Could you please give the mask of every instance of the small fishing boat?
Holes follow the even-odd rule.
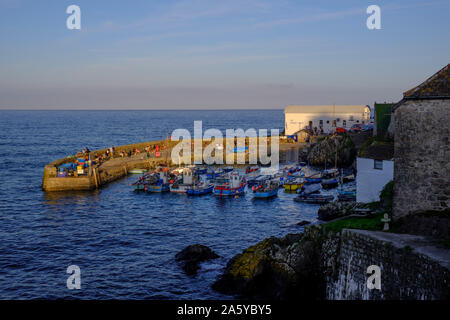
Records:
[[[206,174],[207,170],[207,168],[205,167],[196,167],[194,170],[195,173],[198,174]]]
[[[135,168],[137,169],[132,169],[128,171],[128,174],[143,174],[147,172],[147,170],[145,169],[139,169]]]
[[[193,171],[189,168],[183,170],[181,174],[181,178],[176,180],[177,181],[171,181],[171,183],[169,187],[170,192],[175,193],[186,193],[188,188],[192,186],[193,184]]]
[[[255,172],[257,172],[261,169],[257,166],[248,166],[245,171],[246,174],[249,174]]]
[[[356,201],[356,190],[348,190],[338,189],[338,200],[341,201]]]
[[[225,167],[221,170],[224,170],[222,171],[226,173],[231,172],[235,169],[234,168],[233,166],[229,166]]]
[[[240,176],[238,172],[232,172],[229,176],[223,177],[219,177],[216,181],[215,185],[213,189],[213,193],[218,196],[231,196],[238,195],[244,193],[246,184],[245,177]]]
[[[278,181],[274,180],[267,180],[262,183],[262,184],[255,186],[252,187],[253,195],[254,198],[270,198],[278,195],[279,186]]]
[[[217,170],[215,170],[207,171],[206,176],[207,174],[207,178],[213,179],[217,179],[216,178],[224,175],[225,173],[225,171],[221,169]]]
[[[331,168],[333,169],[328,169],[323,171],[322,174],[322,178],[327,179],[334,178],[332,177],[337,177],[339,173],[339,170],[336,168]]]
[[[157,176],[158,178],[155,182],[147,184],[145,190],[148,192],[154,193],[167,192],[171,190],[169,188],[168,171],[159,171]]]
[[[339,179],[337,178],[333,178],[329,179],[326,179],[322,180],[321,184],[324,189],[331,189],[336,188],[339,184]]]
[[[157,179],[153,178],[152,174],[146,174],[142,176],[135,182],[130,184],[130,186],[134,186],[134,190],[137,191],[144,191],[146,188],[147,184],[157,181],[155,180]]]
[[[212,192],[214,187],[214,185],[206,182],[204,182],[188,187],[186,191],[186,193],[189,195],[193,195],[198,196],[208,194]]]
[[[304,179],[302,178],[296,178],[294,179],[290,179],[286,182],[283,184],[284,190],[290,192],[294,192],[298,189],[300,189],[303,187],[304,183]]]
[[[321,173],[317,173],[309,176],[305,176],[305,180],[306,184],[310,184],[319,183],[322,181],[322,175]]]
[[[316,194],[309,194],[311,195],[303,196],[299,196],[294,199],[294,201],[299,202],[301,202],[313,204],[325,204],[330,202],[334,200],[334,196],[330,195]]]
[[[298,194],[303,196],[316,193],[319,193],[322,188],[320,184],[312,184],[308,185],[304,185],[303,188],[299,189],[297,189],[297,192]]]

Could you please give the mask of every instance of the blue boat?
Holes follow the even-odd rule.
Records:
[[[199,185],[193,186],[187,189],[186,192],[189,195],[194,195],[198,196],[208,194],[212,192],[214,187],[214,185],[210,184],[203,184]]]
[[[254,198],[270,198],[278,195],[279,186],[277,181],[275,180],[265,180],[264,183],[257,186],[252,187],[253,195]]]
[[[214,170],[210,171],[206,173],[207,174],[207,178],[214,179],[221,176],[225,174],[225,171],[221,170],[216,171]]]
[[[330,178],[332,179],[327,179],[323,180],[321,184],[324,189],[330,189],[334,188],[338,186],[339,182],[338,178]]]
[[[226,167],[224,167],[223,170],[225,173],[232,172],[234,169],[234,167],[230,166]]]
[[[238,172],[233,172],[230,177],[226,177],[217,179],[213,191],[213,193],[218,196],[233,196],[241,194],[245,192],[245,187],[246,185],[245,178],[240,176]]]
[[[322,181],[322,178],[305,178],[306,184],[310,184],[319,183]]]

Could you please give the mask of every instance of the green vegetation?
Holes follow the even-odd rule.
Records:
[[[391,109],[393,105],[392,103],[386,103],[380,104],[376,103],[375,106],[376,117],[377,135],[381,136],[385,136],[387,132],[391,119]]]
[[[385,137],[377,136],[373,136],[375,137],[369,137],[361,147],[358,152],[359,156],[363,156],[364,157],[369,146],[382,145],[389,145],[393,144],[393,140],[389,138]]]
[[[325,230],[330,230],[335,232],[339,232],[343,229],[355,229],[380,231],[383,227],[383,223],[380,221],[383,217],[384,213],[377,213],[379,214],[370,215],[366,217],[351,217],[331,222],[324,224],[323,226]]]
[[[394,182],[393,180],[388,183],[387,183],[383,189],[380,193],[380,197],[383,209],[390,213],[392,212],[393,197],[394,187]]]

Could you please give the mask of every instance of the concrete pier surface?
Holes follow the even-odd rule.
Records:
[[[42,189],[49,192],[58,191],[78,191],[95,190],[113,181],[127,176],[129,171],[133,169],[144,169],[148,170],[156,168],[159,165],[177,166],[179,163],[173,163],[171,159],[171,152],[173,147],[180,141],[159,140],[115,147],[115,157],[108,159],[99,165],[95,164],[87,170],[87,174],[70,177],[57,177],[57,167],[65,163],[73,162],[74,158],[66,158],[54,161],[46,165],[44,169]],[[299,150],[305,145],[300,143],[280,143],[280,150],[279,154],[280,162],[285,162],[298,161]],[[160,156],[156,157],[153,151],[148,158],[146,151],[141,151],[148,146],[153,147],[158,145],[164,149],[160,151]],[[123,157],[117,156],[123,151],[134,151],[137,148],[141,153],[127,157]],[[101,149],[89,153],[92,160],[96,154],[105,154],[107,149]],[[203,150],[210,142],[203,141]],[[249,160],[249,153],[247,152],[245,160],[247,164]],[[193,150],[190,163],[194,163]],[[270,143],[268,149],[270,154]],[[249,138],[245,138],[247,143]],[[226,148],[226,139],[224,144]],[[224,158],[226,157],[224,151]]]

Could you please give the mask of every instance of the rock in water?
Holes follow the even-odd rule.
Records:
[[[299,226],[304,226],[310,224],[310,221],[303,220],[299,222],[296,224]]]
[[[199,266],[200,263],[209,260],[215,259],[219,257],[215,252],[208,247],[200,244],[194,244],[196,245],[191,245],[187,247],[178,253],[176,254],[175,258],[181,265],[186,274],[191,275],[195,275],[200,267]]]
[[[320,249],[316,248],[316,241],[303,234],[290,234],[283,238],[270,237],[235,256],[228,262],[224,272],[212,286],[214,290],[224,293],[260,299],[319,299],[323,297],[324,287],[320,269]]]

